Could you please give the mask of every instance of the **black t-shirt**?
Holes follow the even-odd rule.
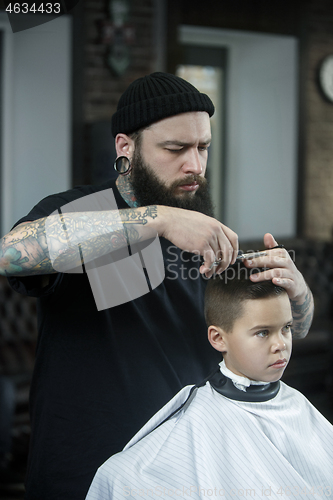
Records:
[[[38,328],[39,332],[34,373],[31,390],[31,412],[32,430],[29,460],[26,500],[83,500],[96,470],[109,456],[119,451],[147,420],[185,385],[197,383],[214,370],[221,357],[209,344],[203,314],[203,297],[206,281],[199,273],[198,256],[181,251],[165,239],[161,238],[166,274],[164,281],[152,291],[135,300],[109,309],[98,311],[86,274],[72,274],[60,273],[53,275],[50,284],[42,290],[38,287],[36,277],[10,278],[10,283],[17,291],[38,297]],[[100,186],[85,186],[45,198],[25,217],[17,223],[45,217],[71,200],[112,187],[119,210],[127,207],[113,181]]]

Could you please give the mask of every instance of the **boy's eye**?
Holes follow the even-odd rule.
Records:
[[[292,324],[287,324],[289,325],[284,326],[282,330],[284,334],[285,333],[288,333],[290,330],[292,326]]]
[[[256,335],[257,336],[261,338],[267,337],[269,332],[266,330],[262,330],[264,331],[257,332]]]

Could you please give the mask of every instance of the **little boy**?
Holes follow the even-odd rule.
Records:
[[[249,278],[250,271],[241,264],[236,264],[223,274],[210,280],[207,286],[205,305],[205,314],[208,327],[208,338],[213,347],[223,354],[223,360],[215,373],[199,386],[186,386],[144,426],[125,447],[124,451],[112,457],[98,469],[85,500],[120,499],[127,497],[152,498],[176,497],[200,499],[204,497],[219,498],[250,497],[295,498],[320,498],[333,496],[333,427],[310,403],[304,396],[279,380],[289,362],[292,346],[292,317],[289,299],[286,291],[270,282],[253,283]]]

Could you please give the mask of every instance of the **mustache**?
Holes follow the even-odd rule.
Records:
[[[194,182],[198,184],[200,188],[201,187],[205,187],[207,184],[207,179],[195,174],[190,174],[184,179],[176,181],[171,184],[170,189],[172,190],[180,186],[181,186],[194,183]]]
[[[197,211],[212,217],[214,216],[214,211],[208,188],[208,181],[203,177],[192,172],[177,180],[167,187],[157,176],[152,168],[143,161],[140,151],[136,149],[132,161],[133,169],[131,173],[131,185],[136,199],[141,206],[145,206],[157,204]],[[194,193],[188,193],[184,192],[181,196],[176,196],[178,186],[189,184],[197,182],[199,186]]]

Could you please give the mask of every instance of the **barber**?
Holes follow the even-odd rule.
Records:
[[[39,331],[35,368],[31,389],[31,421],[32,429],[26,489],[26,500],[83,500],[97,468],[112,454],[117,453],[148,419],[184,386],[203,380],[215,367],[219,357],[206,340],[203,310],[203,296],[207,279],[215,272],[219,273],[236,260],[238,249],[237,234],[214,218],[205,174],[211,135],[210,120],[215,110],[210,98],[180,78],[164,73],[153,73],[132,83],[121,97],[111,122],[118,157],[116,167],[120,173],[116,180],[97,186],[83,186],[47,197],[35,206],[28,215],[19,220],[13,230],[1,239],[0,273],[8,276],[11,285],[19,292],[38,297]],[[143,244],[158,234],[164,259],[165,277],[160,285],[134,300],[105,309],[97,310],[87,272],[66,272],[107,254],[113,255],[130,245]],[[284,249],[276,248],[259,258],[248,261],[248,265],[270,268],[250,279],[269,280],[286,288],[293,308],[295,337],[305,337],[311,322],[313,306],[311,294],[303,278]],[[96,195],[112,189],[118,210],[64,212],[60,208],[89,195]],[[272,235],[266,234],[264,240],[267,249],[277,245]],[[135,280],[127,286],[135,287]]]

